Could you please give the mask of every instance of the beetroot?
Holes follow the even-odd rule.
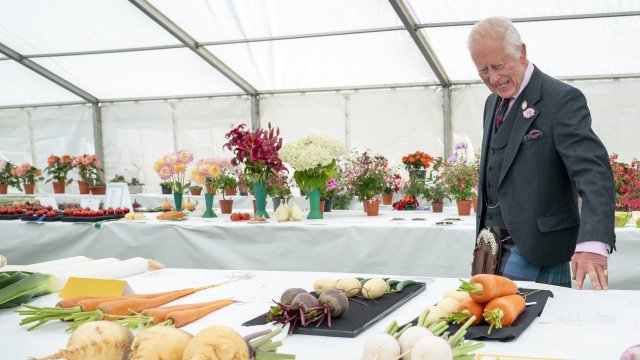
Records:
[[[348,309],[349,302],[347,297],[342,291],[335,289],[326,289],[320,296],[318,300],[320,305],[328,307],[331,317],[336,318],[342,316]]]

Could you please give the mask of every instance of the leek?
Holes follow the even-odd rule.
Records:
[[[18,273],[27,274],[18,280],[5,286],[0,289],[0,308],[18,307],[23,303],[29,301],[31,298],[60,291],[60,281],[57,276],[49,274],[15,272]]]

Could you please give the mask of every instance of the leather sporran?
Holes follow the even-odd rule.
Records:
[[[497,274],[500,266],[501,255],[502,251],[501,246],[501,242],[493,232],[487,228],[483,228],[480,232],[477,238],[473,255],[471,276],[482,273],[487,274]]]

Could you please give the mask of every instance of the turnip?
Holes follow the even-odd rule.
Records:
[[[429,337],[433,336],[433,332],[425,327],[419,326],[412,326],[403,331],[398,340],[400,347],[402,355],[403,354],[412,349],[418,341],[425,337]]]
[[[186,346],[193,335],[182,330],[171,327],[161,326],[156,326],[144,330],[135,336],[131,348],[132,352],[131,357],[132,360],[181,360]]]
[[[345,294],[339,290],[335,289],[327,289],[322,293],[318,299],[320,305],[328,307],[330,312],[331,317],[337,318],[341,316],[347,312],[349,304],[349,301]]]
[[[383,279],[379,278],[372,278],[364,283],[362,287],[362,294],[365,298],[370,299],[376,299],[382,296],[386,292],[387,288],[387,283]]]
[[[338,281],[332,278],[321,278],[317,280],[316,280],[314,284],[314,290],[318,295],[322,294],[325,290],[330,289],[335,289]]]
[[[357,278],[353,277],[346,277],[339,280],[336,285],[336,288],[344,292],[347,297],[353,297],[359,294],[361,290],[362,286],[361,282]]]
[[[430,337],[425,337],[420,340],[414,345],[409,358],[411,360],[453,360],[453,352],[448,342],[440,337],[432,336]]]
[[[298,294],[303,293],[307,293],[309,292],[304,289],[300,288],[291,288],[284,291],[281,296],[280,303],[286,305],[291,305],[294,299]]]
[[[377,333],[369,337],[366,341],[363,347],[363,360],[392,360],[396,359],[401,355],[400,346],[397,340],[391,335],[387,333]]]
[[[620,360],[640,360],[640,344],[632,346],[623,352],[620,358]]]
[[[72,335],[67,344],[67,348],[51,355],[38,360],[58,359],[79,360],[89,359],[96,360],[123,360],[128,359],[131,349],[131,345],[134,337],[131,331],[123,325],[110,321],[92,321],[79,326]]]

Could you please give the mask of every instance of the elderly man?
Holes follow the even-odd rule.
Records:
[[[577,289],[581,289],[587,273],[595,290],[608,289],[607,259],[615,247],[614,216],[615,202],[615,184],[606,149],[591,128],[591,118],[585,97],[580,91],[546,75],[527,59],[526,46],[521,40],[520,35],[509,19],[495,17],[479,21],[472,29],[468,39],[470,54],[481,78],[492,93],[485,102],[478,200],[480,207],[477,217],[477,234],[491,232],[501,244],[502,254],[498,274],[517,280],[526,280],[571,287],[571,270]],[[578,194],[582,200],[582,207],[578,210]]]

